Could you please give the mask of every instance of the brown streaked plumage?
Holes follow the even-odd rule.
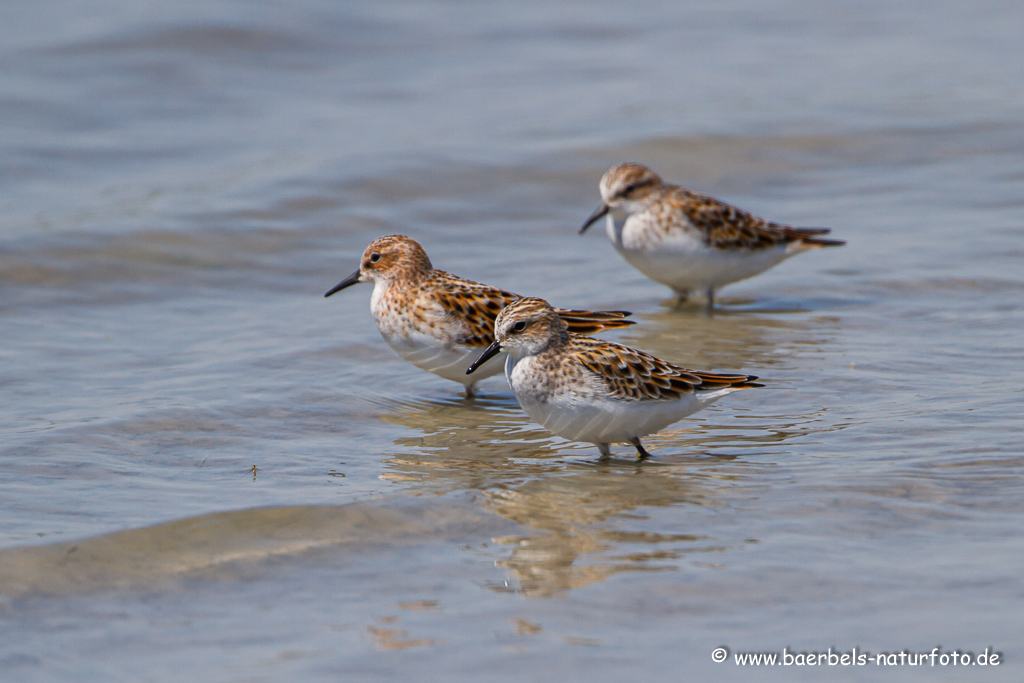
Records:
[[[667,193],[665,199],[671,208],[681,212],[692,227],[702,234],[705,242],[721,250],[754,250],[800,242],[806,247],[844,245],[843,241],[819,238],[831,232],[828,228],[798,228],[768,221],[716,199],[679,187]]]
[[[741,388],[748,386],[756,378],[747,375],[723,374],[689,370],[674,365],[644,352],[616,343],[582,337],[571,337],[569,350],[573,358],[590,371],[603,377],[608,386],[609,395],[618,398],[634,400],[678,400],[688,393],[732,387]]]
[[[582,225],[581,233],[600,217],[607,216],[607,233],[614,246],[627,261],[650,278],[669,286],[684,300],[693,290],[707,294],[709,309],[713,304],[714,291],[721,286],[758,274],[794,254],[810,249],[844,245],[844,241],[822,238],[831,231],[825,228],[798,228],[766,220],[716,199],[663,181],[657,174],[639,163],[621,163],[608,170],[599,182],[603,205]]]
[[[659,430],[732,391],[761,386],[752,375],[715,373],[685,369],[624,345],[573,334],[546,301],[534,298],[516,300],[504,309],[495,322],[496,339],[467,372],[473,372],[478,365],[501,351],[507,352],[506,375],[519,403],[531,417],[554,433],[569,439],[596,443],[604,459],[610,456],[610,443],[627,442],[635,446],[640,460],[649,456],[640,441],[641,437]]]
[[[485,347],[494,341],[494,321],[501,309],[521,297],[510,292],[461,278],[444,271],[434,269],[431,277],[421,282],[420,287],[432,293],[451,316],[465,323],[467,332],[460,343],[474,347]],[[631,314],[625,311],[594,311],[558,309],[557,313],[566,323],[571,331],[581,334],[592,334],[605,329],[614,329],[636,324],[625,317]]]
[[[464,279],[433,267],[423,248],[413,239],[400,235],[390,235],[376,239],[365,249],[357,271],[327,292],[326,297],[358,282],[374,282],[374,290],[371,299],[371,311],[384,338],[393,349],[411,363],[440,376],[464,384],[468,396],[472,396],[476,381],[501,372],[500,363],[473,378],[466,377],[465,370],[481,349],[494,342],[494,321],[502,308],[520,298],[516,294],[487,285]],[[626,311],[559,310],[558,314],[573,331],[583,334],[633,325]]]

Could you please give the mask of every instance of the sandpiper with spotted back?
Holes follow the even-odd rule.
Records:
[[[545,300],[525,297],[511,303],[502,310],[495,321],[495,340],[466,371],[472,373],[490,358],[502,352],[508,353],[504,369],[509,383],[521,406],[530,417],[550,431],[567,439],[594,443],[599,449],[602,461],[610,457],[610,443],[630,443],[636,448],[638,461],[650,456],[639,439],[654,433],[734,391],[761,386],[752,375],[711,373],[684,369],[632,348],[611,342],[581,336],[570,331],[558,314]]]
[[[375,240],[364,250],[358,270],[325,293],[326,298],[356,283],[372,282],[371,310],[383,339],[403,358],[419,368],[464,385],[467,397],[474,396],[476,381],[501,373],[502,365],[495,362],[472,377],[467,376],[466,369],[494,339],[493,332],[495,319],[502,308],[520,297],[510,292],[461,278],[433,267],[424,249],[414,239],[401,235],[389,235]],[[626,311],[559,310],[555,313],[575,332],[589,334],[605,329],[619,328],[634,324]]]
[[[607,171],[600,180],[601,205],[580,228],[580,235],[600,218],[607,216],[606,228],[609,239],[626,261],[653,280],[668,286],[684,301],[694,292],[705,294],[709,311],[714,305],[715,291],[725,285],[757,275],[793,255],[812,249],[844,245],[843,241],[821,238],[831,230],[824,228],[798,228],[768,221],[708,196],[665,182],[647,167],[634,163],[620,163]]]

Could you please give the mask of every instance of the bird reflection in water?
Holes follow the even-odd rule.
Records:
[[[681,505],[720,506],[739,495],[748,498],[762,466],[750,461],[740,468],[733,465],[741,448],[756,451],[764,447],[764,425],[730,429],[727,437],[701,424],[665,432],[678,451],[679,440],[702,443],[710,437],[722,442],[639,466],[630,458],[597,463],[585,447],[556,440],[521,413],[511,397],[493,399],[396,402],[385,420],[419,430],[420,435],[396,440],[402,451],[388,454],[382,479],[397,483],[416,495],[439,495],[463,491],[480,492],[479,503],[490,512],[522,525],[525,533],[496,539],[484,552],[491,554],[500,548],[496,564],[511,572],[510,582],[492,587],[538,596],[551,595],[599,581],[619,572],[675,570],[687,555],[724,551],[746,541],[712,539],[693,529],[647,531],[647,508]]]

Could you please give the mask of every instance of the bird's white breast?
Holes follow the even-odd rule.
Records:
[[[677,226],[666,227],[652,211],[643,212],[619,218],[609,215],[607,232],[612,243],[626,261],[652,279],[681,292],[717,288],[761,273],[794,253],[783,245],[759,249],[720,249],[707,244],[697,232]]]
[[[567,439],[597,443],[613,443],[624,442],[656,432],[698,410],[735,389],[728,388],[715,391],[687,393],[677,400],[629,400],[610,397],[595,377],[584,377],[583,381],[552,383],[541,376],[532,356],[517,360],[510,356],[506,362],[506,375],[520,405],[530,417],[550,431]]]
[[[416,366],[446,379],[465,384],[469,384],[501,373],[503,353],[483,365],[471,375],[466,375],[466,370],[482,353],[485,349],[458,345],[448,346],[427,335],[417,334],[403,335],[387,334],[382,331],[382,337],[402,358]]]
[[[424,315],[416,316],[412,315],[387,296],[383,286],[375,286],[371,301],[371,309],[381,335],[390,347],[404,359],[417,367],[447,379],[468,385],[500,373],[502,369],[501,357],[487,362],[471,375],[466,375],[466,370],[484,352],[483,348],[466,346],[457,342],[461,331],[455,325],[444,318],[443,313],[434,311],[423,311]]]

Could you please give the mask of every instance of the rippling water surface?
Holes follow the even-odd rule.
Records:
[[[711,650],[770,651],[997,650],[1006,664],[982,670],[901,666],[892,680],[1020,680],[1024,473],[1021,370],[1024,365],[1024,8],[1017,2],[693,3],[254,3],[13,2],[0,23],[0,544],[0,663],[4,680],[687,680],[878,680],[877,666],[749,669],[712,662]],[[624,446],[609,464],[598,464],[594,447],[553,437],[523,415],[501,377],[484,381],[479,400],[460,399],[458,386],[409,367],[381,341],[368,310],[368,285],[323,300],[373,237],[397,231],[420,239],[438,267],[567,306],[632,309],[641,324],[607,336],[693,368],[751,371],[768,386],[734,395],[647,440],[656,457],[638,466]],[[575,234],[598,200],[597,181],[607,166],[625,159],[646,162],[667,178],[788,224],[832,226],[847,247],[802,255],[755,279],[726,288],[716,315],[670,305],[667,291],[625,265],[600,233]]]

